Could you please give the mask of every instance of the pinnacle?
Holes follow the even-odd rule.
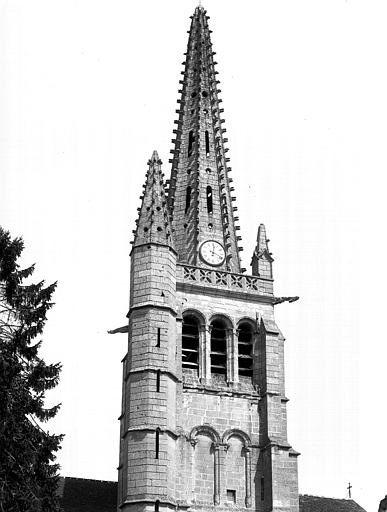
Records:
[[[268,245],[270,240],[267,237],[265,225],[262,222],[259,226],[257,236],[257,243],[255,251],[257,255],[260,255],[266,252],[267,254],[271,256],[271,253],[269,253],[269,247]]]
[[[151,159],[147,162],[149,167],[147,172],[145,185],[143,186],[144,190],[141,207],[139,209],[139,215],[133,243],[134,247],[149,243],[154,243],[163,245],[167,245],[173,248],[173,242],[166,200],[166,195],[163,180],[163,176],[161,168],[161,161],[157,151],[153,151]]]
[[[268,247],[269,239],[267,238],[265,225],[262,222],[259,226],[257,236],[257,242],[256,247],[253,254],[252,261],[252,271],[253,275],[256,275],[269,278],[272,278],[272,268],[271,264],[274,261]]]
[[[265,226],[262,222],[259,226],[257,236],[257,246],[258,252],[269,249],[268,248],[268,244],[267,243],[268,241],[266,235],[266,230]]]

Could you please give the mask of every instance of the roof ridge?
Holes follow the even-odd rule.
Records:
[[[92,478],[74,477],[72,477],[60,475],[60,478],[64,478],[66,480],[79,480],[86,481],[97,482],[102,483],[100,482],[109,483],[117,483],[117,481],[113,480],[104,480]]]

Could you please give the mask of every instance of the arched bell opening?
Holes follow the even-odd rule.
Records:
[[[253,378],[253,327],[247,322],[242,322],[238,327],[238,375],[244,377],[248,377]]]
[[[224,375],[226,379],[227,373],[227,330],[226,323],[222,320],[216,319],[211,322],[210,326],[211,338],[211,344],[210,346],[211,350],[210,354],[211,362],[211,374]]]
[[[183,316],[182,331],[182,365],[183,369],[191,370],[192,373],[198,374],[199,366],[199,324],[198,319],[194,316],[189,314]]]

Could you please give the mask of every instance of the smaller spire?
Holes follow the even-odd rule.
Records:
[[[260,224],[258,229],[257,238],[257,242],[256,247],[254,251],[251,264],[252,266],[252,274],[258,276],[265,278],[273,279],[272,268],[272,262],[274,261],[268,247],[269,240],[266,235],[266,230],[264,224]]]
[[[163,180],[163,174],[161,168],[162,163],[156,150],[152,154],[151,158],[148,162],[149,167],[146,176],[146,181],[143,190],[142,203],[139,209],[139,215],[133,243],[133,247],[149,243],[153,243],[161,245],[167,245],[174,248],[171,230],[169,215],[166,203],[166,195]]]
[[[265,226],[262,222],[259,226],[257,236],[257,249],[258,247],[260,252],[265,250],[268,251],[268,244],[269,240],[267,239]]]

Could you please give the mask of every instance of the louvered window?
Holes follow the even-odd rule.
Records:
[[[198,323],[195,317],[191,316],[187,316],[183,318],[182,333],[182,364],[183,368],[198,369],[199,338],[199,332]]]
[[[247,323],[243,323],[239,326],[238,345],[238,369],[239,375],[244,376],[253,376],[253,358],[252,354],[253,342],[253,330],[251,325]]]
[[[226,328],[222,321],[214,320],[211,325],[211,373],[222,374],[226,375],[227,371],[227,345]]]

